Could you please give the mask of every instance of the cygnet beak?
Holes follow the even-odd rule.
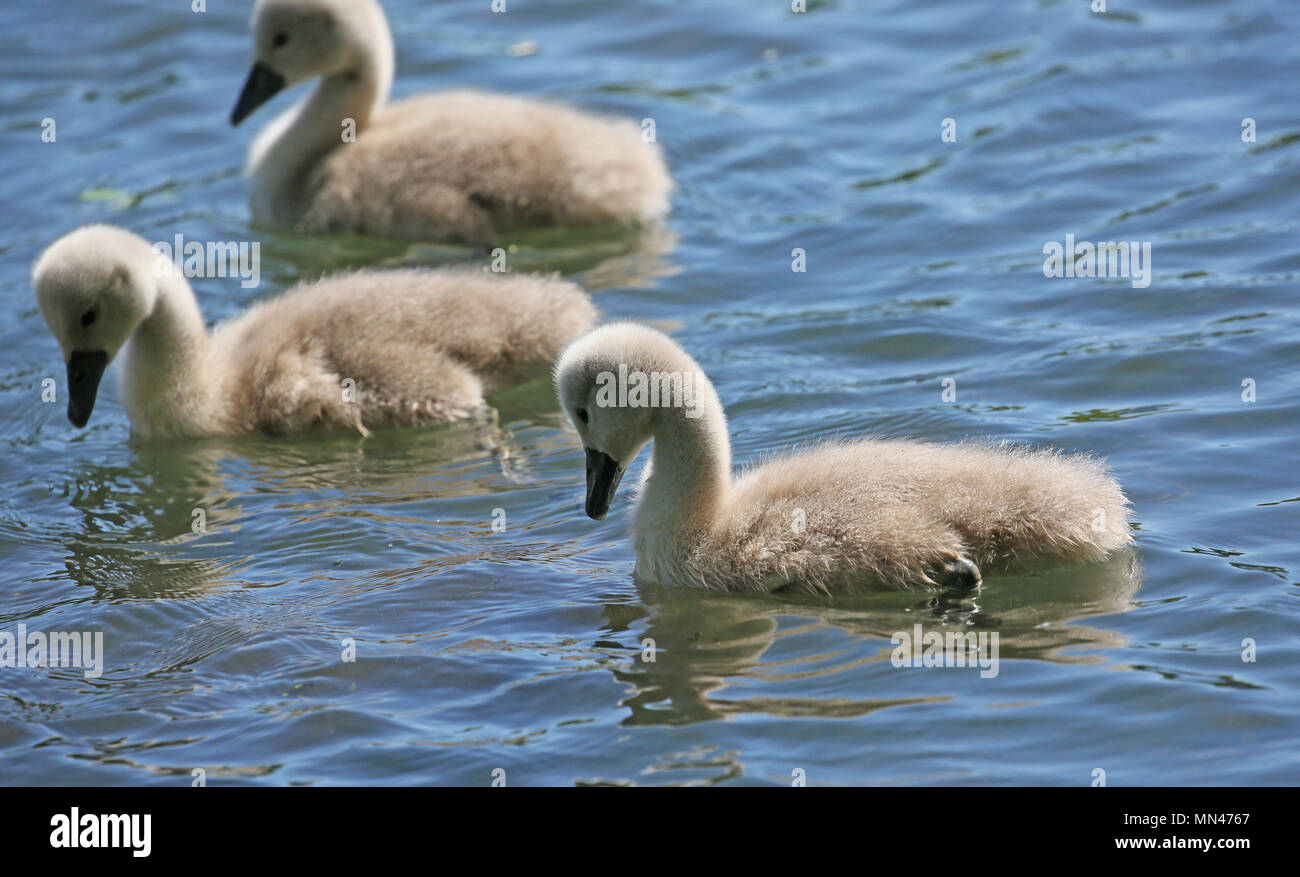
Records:
[[[585,510],[589,517],[596,520],[604,519],[619,483],[626,469],[604,452],[591,448],[585,448],[587,487]]]
[[[237,126],[251,113],[285,87],[285,79],[265,64],[257,61],[252,68],[237,102],[232,112],[231,121],[232,126]]]
[[[78,428],[86,426],[96,402],[98,388],[104,371],[108,363],[108,354],[102,350],[94,352],[72,352],[67,364],[67,383],[69,395],[67,414],[69,421]]]

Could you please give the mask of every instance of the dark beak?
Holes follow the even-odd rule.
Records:
[[[78,428],[84,427],[90,418],[96,401],[98,388],[104,371],[108,363],[108,354],[102,350],[97,352],[73,352],[67,364],[67,378],[69,397],[67,413],[69,421]]]
[[[608,455],[595,449],[586,448],[586,463],[587,489],[585,510],[589,517],[596,520],[604,519],[619,483],[624,472],[624,468]]]
[[[267,66],[258,61],[252,68],[231,116],[231,126],[237,126],[255,110],[285,87],[285,79]]]

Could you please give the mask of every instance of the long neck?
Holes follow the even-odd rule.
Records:
[[[191,435],[209,431],[214,412],[214,388],[207,367],[209,341],[197,303],[187,282],[181,276],[165,276],[157,278],[158,292],[152,313],[135,329],[125,349],[121,376],[122,398],[135,431],[146,436]]]
[[[701,371],[686,373],[694,391],[691,405],[654,408],[651,472],[643,487],[637,513],[637,533],[648,538],[673,540],[697,531],[712,522],[727,499],[731,483],[731,455],[726,421],[722,406],[711,384]]]
[[[301,208],[307,174],[326,153],[358,137],[387,98],[392,78],[392,45],[385,31],[383,45],[360,57],[354,66],[344,71],[323,77],[305,100],[276,119],[259,134],[250,153],[249,174],[253,181],[252,211],[258,219],[291,224]]]

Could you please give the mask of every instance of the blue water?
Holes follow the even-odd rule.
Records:
[[[1138,549],[1104,564],[988,580],[967,600],[906,593],[847,599],[719,597],[634,585],[625,498],[599,524],[582,516],[583,457],[543,374],[494,396],[510,460],[483,450],[469,426],[345,436],[152,443],[135,440],[109,381],[89,428],[78,433],[39,391],[63,367],[28,286],[30,265],[43,246],[78,223],[112,221],[156,240],[258,240],[263,245],[260,287],[213,277],[193,284],[212,323],[300,279],[345,266],[482,261],[481,253],[448,246],[308,238],[250,226],[242,164],[248,137],[295,93],[233,131],[226,122],[248,65],[247,3],[59,1],[0,8],[0,135],[8,208],[0,213],[0,404],[6,457],[0,476],[0,630],[102,631],[107,655],[100,678],[74,668],[0,668],[0,783],[188,785],[201,768],[208,784],[472,784],[578,784],[1055,784],[1219,784],[1300,783],[1300,565],[1296,430],[1300,420],[1298,5],[1288,0],[1110,0],[1100,15],[1084,0],[811,0],[804,14],[777,0],[513,0],[500,16],[483,0],[386,0],[398,50],[396,96],[463,85],[544,96],[637,119],[651,118],[679,186],[666,232],[639,236],[539,232],[511,242],[514,270],[558,270],[591,289],[605,317],[643,319],[670,330],[712,377],[728,411],[737,463],[822,435],[989,436],[1104,454],[1136,506]],[[893,667],[890,636],[914,628],[998,632],[1001,670]],[[1043,246],[1066,238],[1151,243],[1152,280],[1044,277]],[[57,142],[41,142],[42,119],[56,119]],[[356,642],[357,661],[341,661],[343,639]]]

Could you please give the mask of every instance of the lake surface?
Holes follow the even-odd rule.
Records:
[[[251,227],[241,163],[251,134],[301,93],[280,97],[237,130],[226,121],[249,65],[248,3],[57,1],[0,10],[0,137],[9,207],[0,214],[0,403],[6,464],[0,472],[0,631],[97,631],[105,636],[102,676],[74,668],[0,667],[0,783],[189,785],[198,769],[214,784],[491,784],[642,784],[1056,784],[1229,784],[1300,783],[1300,481],[1296,473],[1300,411],[1300,105],[1296,100],[1300,7],[1292,1],[1109,0],[1105,15],[1081,1],[810,0],[804,14],[777,0],[548,0],[490,13],[488,0],[386,0],[398,51],[395,96],[462,85],[543,96],[637,119],[651,118],[678,184],[671,221],[660,234],[537,232],[509,241],[512,270],[559,271],[590,288],[605,317],[641,319],[670,330],[712,377],[728,411],[737,465],[827,434],[1006,439],[1104,454],[1135,504],[1137,550],[1103,564],[987,580],[967,599],[913,592],[847,599],[711,596],[635,585],[626,490],[602,523],[582,515],[584,457],[543,373],[494,395],[502,447],[492,453],[467,426],[346,436],[149,443],[133,440],[112,379],[84,432],[41,397],[42,379],[64,373],[29,286],[30,265],[46,243],[83,222],[116,222],[153,240],[260,241],[261,285],[213,277],[192,282],[211,323],[299,280],[346,266],[485,262],[482,252],[447,246],[311,238]],[[1066,238],[1151,244],[1149,287],[1124,278],[1045,277],[1043,246]],[[998,633],[1000,669],[894,667],[891,635],[922,629]],[[42,142],[42,119],[56,119],[57,141]]]

